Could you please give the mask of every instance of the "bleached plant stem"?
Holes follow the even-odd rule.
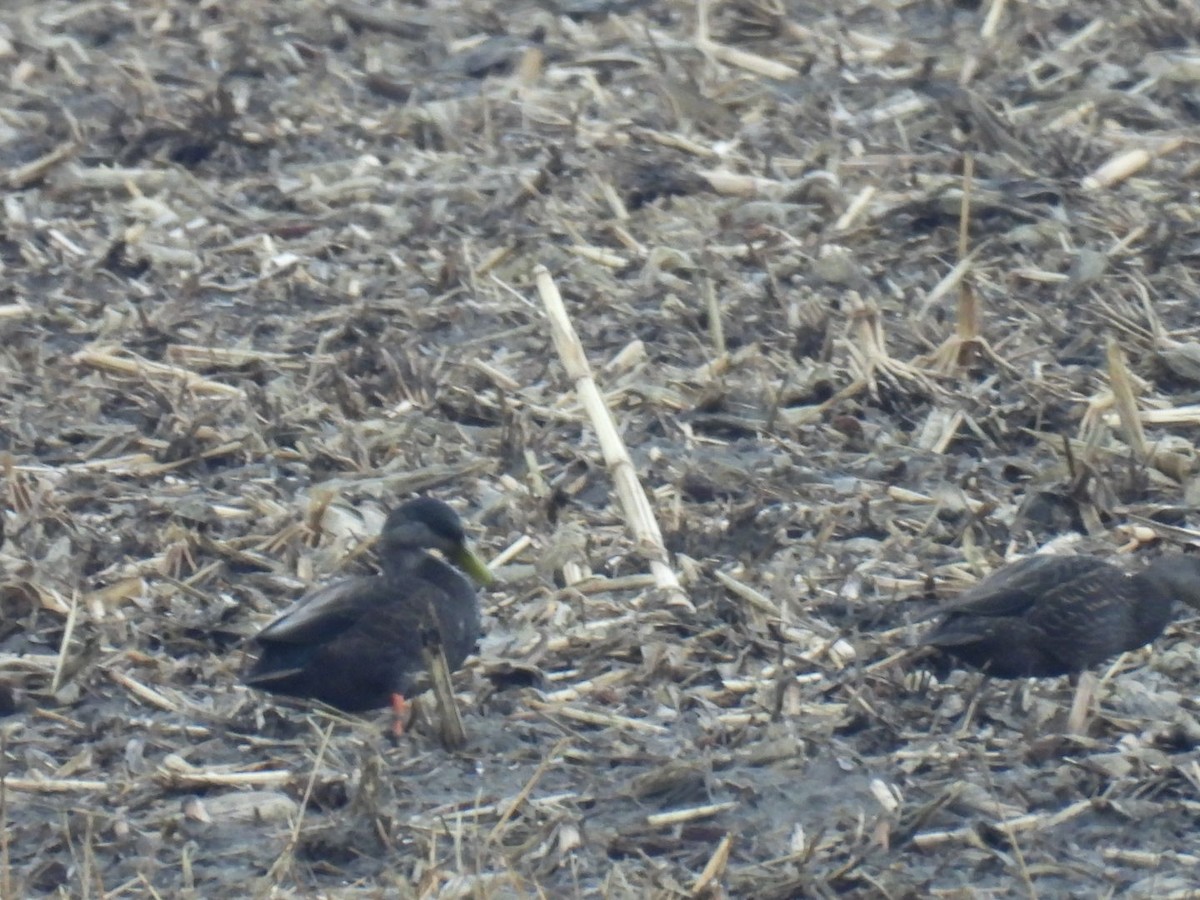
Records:
[[[646,556],[657,586],[666,592],[668,604],[694,611],[692,604],[669,563],[669,559],[655,515],[626,448],[593,377],[582,345],[572,325],[560,294],[548,270],[540,264],[534,272],[539,294],[547,313],[556,350],[575,386],[576,393],[596,432],[605,463],[610,472],[631,533],[639,545],[639,551]]]

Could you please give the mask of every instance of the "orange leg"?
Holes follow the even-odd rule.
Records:
[[[403,737],[407,723],[411,714],[411,706],[401,693],[392,693],[391,704],[394,715],[393,730],[394,736],[398,738]]]

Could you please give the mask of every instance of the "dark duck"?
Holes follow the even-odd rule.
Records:
[[[469,550],[461,518],[446,503],[424,496],[404,503],[388,515],[376,547],[382,575],[344,580],[310,593],[264,628],[256,637],[263,651],[244,681],[249,685],[268,692],[316,700],[350,713],[390,706],[396,711],[396,733],[402,733],[407,711],[406,697],[413,693],[424,670],[423,631],[436,624],[449,669],[454,672],[475,649],[481,629],[481,613],[475,584],[488,585],[493,579],[486,565]]]
[[[1096,556],[1035,555],[997,570],[941,610],[942,621],[926,635],[923,642],[997,678],[1047,677],[1080,673],[1122,652],[1136,649],[1156,639],[1171,620],[1176,600],[1200,608],[1200,557],[1176,554],[1159,557],[1143,570],[1131,573]]]

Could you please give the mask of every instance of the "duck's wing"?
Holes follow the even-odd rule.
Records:
[[[300,644],[327,643],[355,626],[368,614],[387,604],[389,592],[382,578],[358,577],[337,582],[321,588],[303,597],[261,631],[255,639],[265,642]]]
[[[949,616],[983,616],[994,617],[1021,616],[1037,604],[1044,596],[1065,592],[1084,594],[1103,590],[1114,578],[1123,577],[1122,571],[1097,557],[1040,554],[1031,556],[999,569],[938,611]]]

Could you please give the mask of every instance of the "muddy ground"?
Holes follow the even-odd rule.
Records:
[[[1085,735],[1065,736],[1066,679],[980,686],[978,675],[910,654],[934,605],[1013,556],[1047,545],[1137,559],[1195,543],[1200,369],[1196,179],[1200,13],[1179,2],[738,2],[186,0],[129,3],[10,0],[0,14],[0,169],[5,177],[0,285],[0,691],[2,754],[0,897],[805,897],[1200,896],[1197,619],[1183,616],[1156,644],[1108,666]],[[448,752],[424,717],[394,743],[386,714],[350,718],[253,692],[239,683],[255,631],[311,585],[373,565],[363,545],[393,503],[420,490],[453,501],[501,580],[485,597],[487,638],[456,684],[469,744]],[[654,512],[683,596],[655,585],[652,546],[633,540],[592,425],[554,348],[533,272],[541,264],[561,294]],[[1134,395],[1122,421],[1112,384]]]

